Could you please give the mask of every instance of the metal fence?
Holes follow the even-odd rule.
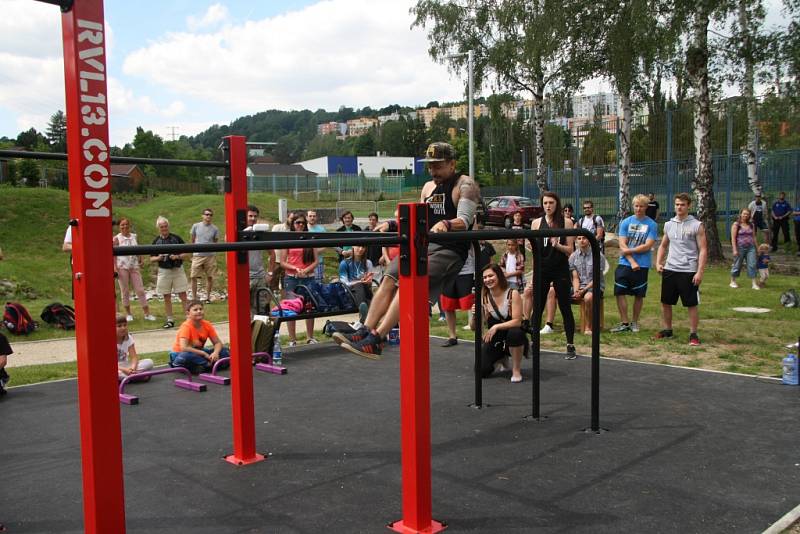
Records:
[[[297,200],[369,200],[374,201],[403,198],[404,177],[395,177],[348,175],[337,175],[328,177],[318,176],[247,176],[248,192],[265,192],[290,196]]]
[[[548,169],[548,188],[558,193],[563,202],[579,206],[583,200],[592,200],[595,206],[595,212],[614,225],[619,205],[619,180],[617,165],[600,165],[558,170]],[[672,208],[672,195],[684,191],[691,191],[690,183],[694,174],[695,163],[693,159],[680,159],[668,161],[633,163],[630,174],[630,197],[640,193],[646,194],[652,192],[660,205],[660,218],[664,220],[674,215]],[[715,181],[714,190],[720,222],[725,222],[729,227],[740,209],[747,206],[754,198],[748,185],[747,168],[744,154],[735,154],[730,156],[717,155],[712,158],[713,172]],[[789,200],[794,204],[800,203],[800,149],[765,151],[759,154],[757,170],[768,201],[774,199],[779,191],[785,191]],[[502,195],[518,195],[537,198],[539,194],[535,181],[535,169],[526,169],[518,184],[482,188],[482,196],[486,198]]]

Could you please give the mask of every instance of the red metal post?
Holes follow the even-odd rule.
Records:
[[[73,285],[76,314],[76,337],[83,487],[84,531],[88,533],[125,533],[125,513],[120,415],[117,388],[117,374],[115,358],[115,317],[112,243],[111,182],[109,155],[107,81],[103,0],[82,0],[74,3],[72,9],[62,15],[66,102],[70,213],[72,228]]]
[[[431,452],[430,419],[429,317],[427,261],[427,245],[419,247],[426,240],[427,230],[427,208],[425,204],[400,204],[400,216],[399,225],[401,233],[407,233],[411,247],[401,247],[401,264],[399,285],[400,297],[400,382],[402,487],[403,519],[390,525],[392,531],[404,533],[435,533],[443,530],[447,527],[431,518]],[[406,251],[409,255],[410,269],[402,267]]]
[[[263,460],[264,456],[255,452],[254,402],[249,295],[249,268],[247,252],[230,251],[226,253],[228,278],[229,312],[231,363],[230,373],[231,379],[233,442],[234,448],[233,454],[225,457],[226,461],[236,465],[245,465]],[[246,181],[246,144],[244,136],[229,136],[224,139],[230,164],[229,173],[229,181],[226,177],[225,190],[226,239],[229,243],[238,241],[238,231],[244,229],[246,217],[247,198]]]

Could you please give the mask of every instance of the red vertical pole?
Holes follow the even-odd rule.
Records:
[[[229,312],[231,363],[230,371],[231,381],[233,441],[234,451],[224,459],[234,465],[245,465],[263,460],[265,456],[255,453],[254,400],[250,322],[248,257],[247,252],[227,251],[226,255],[228,278]],[[226,242],[238,242],[238,232],[245,227],[247,201],[246,178],[246,145],[244,136],[230,136],[223,139],[230,167],[225,182],[225,192]]]
[[[431,518],[431,461],[430,406],[429,329],[429,293],[427,269],[427,208],[425,204],[400,204],[399,209],[399,232],[408,236],[408,245],[401,246],[399,287],[400,297],[400,388],[401,422],[402,498],[403,519],[390,525],[392,531],[404,533],[433,533],[442,531],[447,527]]]
[[[80,0],[62,16],[66,101],[70,212],[72,231],[73,283],[76,314],[76,337],[83,488],[84,530],[88,533],[125,533],[125,513],[120,416],[115,364],[115,316],[112,244],[111,181],[109,154],[107,88],[103,0]]]

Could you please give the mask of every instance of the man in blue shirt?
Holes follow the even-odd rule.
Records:
[[[789,218],[792,214],[792,207],[785,199],[786,193],[781,191],[778,199],[773,204],[771,212],[772,218],[772,231],[771,248],[772,252],[777,251],[778,237],[779,228],[783,233],[784,239],[784,243],[790,243],[789,224]]]
[[[646,295],[648,272],[651,265],[651,250],[655,244],[657,237],[657,223],[645,215],[649,202],[649,197],[640,194],[634,197],[633,201],[634,215],[628,217],[619,224],[619,244],[620,254],[619,263],[615,273],[614,294],[616,298],[621,320],[621,324],[611,329],[613,333],[639,331],[639,318],[643,304],[643,300]],[[629,323],[626,295],[634,295],[633,321]]]

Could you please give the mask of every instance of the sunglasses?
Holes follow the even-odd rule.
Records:
[[[203,213],[204,216],[213,216],[213,214],[211,213]]]
[[[306,221],[302,220],[296,220],[292,223],[295,225],[302,225],[306,224]]]

